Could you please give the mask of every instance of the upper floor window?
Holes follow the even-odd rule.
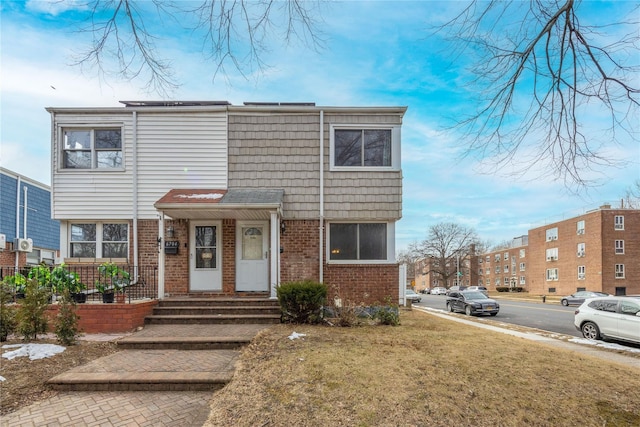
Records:
[[[583,220],[579,220],[581,221],[577,221],[576,226],[576,231],[578,235],[584,234],[585,230],[585,221]]]
[[[70,239],[70,257],[77,258],[128,258],[128,224],[124,223],[73,223],[70,228],[71,232]]]
[[[331,167],[336,169],[359,168],[388,169],[400,169],[400,126],[386,126],[332,125],[331,138]]]
[[[507,252],[508,253],[504,253],[503,256],[504,260],[508,260],[509,258],[509,253]]]
[[[554,269],[547,269],[546,272],[546,280],[549,281],[557,281],[558,279],[558,269],[556,268],[552,268]]]
[[[62,167],[68,169],[77,169],[122,168],[122,148],[121,129],[117,128],[98,128],[96,129],[65,129],[63,132],[63,162]]]
[[[485,258],[487,263],[490,263],[490,257],[488,254]]]
[[[556,226],[555,228],[547,229],[546,232],[546,240],[547,242],[555,240],[559,239],[558,238],[558,229]]]
[[[546,260],[549,261],[554,261],[558,259],[558,248],[551,248],[546,250]]]
[[[624,254],[624,240],[615,240],[615,253],[618,254]]]
[[[526,276],[520,276],[519,280],[520,284],[521,285],[525,285],[526,283]]]
[[[624,216],[620,215],[616,215],[614,218],[614,229],[617,230],[624,230]]]
[[[616,279],[621,278],[625,278],[625,273],[624,264],[615,264],[615,277]]]
[[[578,243],[577,246],[577,256],[579,257],[583,257],[585,256],[586,248],[586,244],[584,243]]]
[[[525,263],[520,263],[520,271],[525,271]]]
[[[500,260],[500,254],[495,254],[494,258],[495,262],[499,262]]]
[[[509,271],[509,267],[508,265],[504,265],[504,273],[508,273]]]
[[[520,258],[524,258],[526,254],[526,250],[524,249],[520,249],[519,252],[519,256]]]
[[[362,260],[388,260],[387,246],[387,223],[331,223],[329,230],[329,260],[351,261]]]
[[[578,279],[581,280],[585,279],[586,275],[586,266],[578,266]]]

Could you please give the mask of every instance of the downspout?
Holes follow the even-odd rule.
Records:
[[[324,247],[323,243],[324,217],[324,111],[320,109],[320,133],[319,142],[320,146],[319,165],[320,168],[319,173],[319,244],[319,282],[323,283],[323,263]]]
[[[20,214],[19,216],[20,210],[20,193],[21,177],[22,176],[18,175],[17,180],[16,204],[16,221],[15,234],[15,238],[19,238]],[[19,265],[19,253],[14,246],[15,258],[15,273],[19,272],[18,271]]]
[[[25,185],[23,188],[24,193],[23,212],[23,238],[26,239],[27,237],[27,212],[28,208],[27,197],[28,187]]]
[[[139,274],[139,263],[138,256],[139,258],[138,237],[138,177],[137,146],[137,111],[133,110],[132,115],[133,151],[133,169],[132,173],[133,187],[133,195],[132,199],[133,205],[133,246],[134,280],[137,281]]]

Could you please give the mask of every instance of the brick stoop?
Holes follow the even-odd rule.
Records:
[[[160,301],[151,314],[145,318],[145,324],[270,324],[281,323],[281,314],[278,301],[264,298],[201,298],[185,297],[183,298],[168,298]]]

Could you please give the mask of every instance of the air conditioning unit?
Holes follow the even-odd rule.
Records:
[[[585,230],[584,232],[584,229],[579,229],[578,231],[577,229],[577,234],[580,235],[584,234]]]
[[[0,252],[4,251],[4,250],[6,247],[6,235],[4,234],[0,234]]]
[[[547,262],[548,261],[550,261],[554,258],[550,256],[546,257]]]
[[[14,250],[20,252],[32,252],[33,250],[33,243],[32,239],[28,238],[29,239],[16,238],[14,242]]]
[[[577,254],[578,257],[583,257],[585,254],[585,252],[583,251],[578,251]]]
[[[552,240],[557,240],[558,238],[558,236],[552,236]]]

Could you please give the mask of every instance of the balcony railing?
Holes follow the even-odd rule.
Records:
[[[128,274],[129,279],[121,283],[122,288],[120,293],[124,294],[125,302],[130,302],[138,300],[157,299],[158,274],[158,270],[157,266],[145,266],[119,265],[120,270]],[[102,303],[103,299],[102,295],[98,290],[97,284],[105,276],[101,276],[98,269],[99,264],[84,264],[82,265],[66,265],[64,266],[68,272],[77,274],[79,281],[83,284],[82,289],[79,293],[86,294],[86,302],[91,303]],[[8,281],[13,276],[18,273],[28,279],[32,270],[38,268],[43,268],[42,264],[41,266],[30,266],[18,268],[0,266],[0,281]],[[59,294],[62,292],[54,288],[53,284],[48,284],[53,294]],[[51,272],[55,267],[53,266],[46,266]],[[19,288],[15,287],[14,292],[19,292]]]

